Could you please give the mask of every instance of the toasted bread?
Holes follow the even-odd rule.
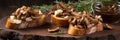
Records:
[[[7,27],[5,28],[12,29],[21,29],[31,27],[36,27],[44,24],[46,19],[46,15],[41,15],[38,19],[28,22],[23,22],[19,24],[12,23],[13,19],[12,21],[10,18],[8,18],[5,26]]]
[[[55,15],[51,15],[51,21],[52,23],[58,25],[56,26],[61,26],[68,27],[69,24],[68,19],[69,18],[64,18],[56,17]]]
[[[86,33],[85,29],[81,28],[74,27],[72,24],[69,24],[68,34],[75,36],[80,36],[85,34]]]

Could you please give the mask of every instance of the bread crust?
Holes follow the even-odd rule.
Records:
[[[76,27],[75,27],[71,24],[69,24],[68,34],[75,36],[81,36],[85,34],[86,32],[86,30],[82,28],[80,29]]]
[[[46,19],[46,15],[41,15],[38,19],[27,22],[23,22],[19,24],[12,23],[13,20],[9,19],[11,18],[8,18],[5,26],[7,27],[5,28],[12,29],[22,29],[30,27],[35,27],[40,26],[44,24],[45,24]]]
[[[64,18],[56,17],[55,15],[51,15],[51,22],[57,26],[58,26],[62,27],[60,26],[67,27],[68,27],[69,23],[69,21],[68,23],[69,18]]]

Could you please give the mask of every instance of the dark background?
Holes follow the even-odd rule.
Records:
[[[20,6],[25,5],[25,6],[38,5],[46,4],[50,4],[55,3],[53,2],[57,0],[1,0],[0,1],[0,6],[9,6],[13,5]],[[79,1],[77,0],[62,0],[63,2],[74,1]],[[59,1],[61,0],[58,0]]]

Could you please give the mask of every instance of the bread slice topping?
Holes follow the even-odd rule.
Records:
[[[55,24],[60,27],[61,26],[68,26],[69,22],[68,24],[68,19],[73,16],[75,16],[77,12],[74,8],[73,6],[68,6],[64,3],[62,2],[58,2],[58,4],[52,8],[51,8],[50,12],[51,16],[51,20],[53,24]]]
[[[20,28],[21,29],[29,27],[33,27],[41,25],[45,22],[46,16],[47,15],[41,14],[43,13],[39,10],[32,9],[31,7],[21,6],[23,7],[19,8],[13,13],[12,14],[8,19],[10,21],[7,21],[6,28],[11,28],[12,29],[13,28],[14,29],[14,25],[8,25],[10,24],[14,24],[18,26],[15,28],[15,29],[19,29]]]
[[[68,34],[73,35],[81,35],[94,33],[98,31],[103,31],[104,26],[102,22],[103,21],[101,17],[101,16],[91,14],[87,11],[83,11],[82,13],[77,16],[71,17],[69,20],[70,25],[69,23],[69,25]]]

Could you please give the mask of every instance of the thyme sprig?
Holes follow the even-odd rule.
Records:
[[[70,0],[66,3],[67,5],[68,6],[73,5],[74,6],[76,10],[80,11],[87,10],[90,12],[93,12],[94,14],[92,5],[96,2],[101,2],[106,5],[111,5],[109,4],[117,3],[119,1],[117,0],[78,0],[77,2],[73,2]],[[42,12],[49,11],[49,9],[53,6],[54,6],[52,3],[51,5],[47,5],[37,6],[33,6],[34,9],[40,9]],[[57,0],[53,2],[55,2],[55,3],[63,0]]]

